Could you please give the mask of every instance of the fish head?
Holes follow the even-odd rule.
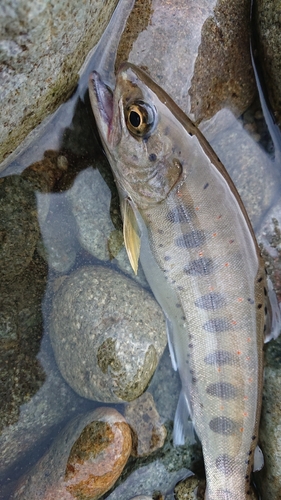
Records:
[[[139,68],[129,63],[122,63],[116,76],[116,85],[113,91],[102,81],[100,76],[96,71],[90,75],[89,90],[91,103],[102,142],[116,179],[118,189],[125,197],[129,197],[139,208],[144,208],[152,204],[161,202],[180,179],[182,175],[182,167],[180,157],[186,131],[183,125],[175,116],[168,103],[169,98],[165,92],[152,81],[148,75]]]

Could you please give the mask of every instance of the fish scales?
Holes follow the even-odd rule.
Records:
[[[167,318],[169,344],[181,377],[182,387],[196,432],[202,444],[206,474],[206,500],[241,500],[250,498],[250,478],[257,441],[261,402],[262,380],[262,357],[266,302],[264,266],[245,210],[232,182],[213,151],[200,133],[163,90],[139,69],[127,63],[119,69],[113,96],[95,73],[90,81],[90,96],[102,140],[116,179],[123,208],[124,228],[137,226],[140,236],[140,259],[148,281]],[[134,254],[138,240],[130,230],[126,245],[129,255]]]

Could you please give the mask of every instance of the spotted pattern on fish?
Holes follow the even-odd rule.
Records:
[[[233,354],[227,351],[215,351],[204,358],[204,362],[207,364],[212,365],[216,365],[220,366],[225,365],[233,365],[235,361],[235,358]]]
[[[223,455],[219,455],[216,459],[216,468],[227,476],[231,475],[233,472],[233,468],[235,461],[232,457],[227,454],[221,454]]]
[[[220,293],[216,292],[209,292],[211,293],[202,296],[197,299],[196,299],[195,303],[196,307],[207,310],[214,310],[219,309],[225,306],[226,304],[226,299],[224,295]]]
[[[235,497],[233,493],[228,490],[224,489],[220,489],[215,492],[215,496],[211,498],[210,496],[210,500],[235,500]]]
[[[203,326],[204,330],[208,332],[214,333],[218,333],[230,330],[233,326],[229,320],[229,319],[222,317],[217,317],[219,318],[214,318],[207,321]]]
[[[179,237],[175,239],[175,244],[177,247],[190,249],[192,248],[196,248],[201,246],[205,243],[206,237],[204,231],[200,230],[194,230],[190,232],[185,234],[184,234]]]
[[[103,85],[101,93],[96,91],[93,108],[95,113],[112,108],[113,115],[108,112],[108,121],[100,127],[103,141],[118,184],[122,203],[131,200],[141,237],[140,260],[152,290],[166,315],[173,322],[172,342],[184,392],[190,406],[193,421],[202,444],[207,479],[206,500],[246,500],[257,437],[261,403],[263,334],[265,307],[264,264],[245,210],[237,192],[226,171],[200,132],[162,90],[137,68],[127,63],[117,74],[115,91],[104,105],[96,101],[109,94],[107,87]],[[150,132],[136,137],[127,131],[126,99],[154,110],[156,119]],[[101,83],[96,76],[94,91]],[[127,246],[133,251],[134,240]]]
[[[187,274],[194,276],[202,276],[211,274],[214,270],[214,264],[212,259],[203,257],[193,261],[189,264],[184,267],[184,272]]]
[[[151,153],[149,156],[149,161],[154,162],[157,160],[157,155],[155,153]]]
[[[169,211],[167,215],[167,219],[169,222],[176,223],[190,222],[195,216],[195,212],[193,207],[192,206],[188,206],[178,205],[178,206]]]
[[[218,382],[210,384],[209,384],[206,389],[207,394],[226,400],[231,399],[235,399],[237,395],[237,391],[236,387],[232,384],[227,382]]]
[[[221,416],[213,418],[209,423],[209,426],[212,431],[218,434],[228,436],[232,435],[236,433],[238,429],[238,425],[235,421],[228,417],[222,416]]]

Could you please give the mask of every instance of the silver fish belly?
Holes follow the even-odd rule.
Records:
[[[120,66],[113,94],[103,83],[96,72],[90,78],[90,93],[92,105],[103,144],[115,176],[122,207],[125,243],[132,265],[136,270],[139,257],[149,283],[166,316],[169,343],[173,365],[180,372],[182,391],[175,420],[175,442],[182,442],[184,425],[182,413],[189,413],[198,436],[202,444],[207,482],[205,500],[240,500],[252,498],[250,483],[254,452],[257,445],[261,403],[264,329],[266,312],[266,278],[263,264],[247,214],[232,181],[212,149],[198,130],[163,90],[138,68],[129,64]]]

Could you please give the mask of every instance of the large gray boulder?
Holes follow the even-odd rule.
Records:
[[[2,0],[0,6],[0,81],[1,113],[2,119],[0,123],[0,162],[17,147],[30,131],[40,123],[46,115],[54,111],[73,91],[78,81],[78,72],[88,52],[97,43],[107,24],[117,3],[117,0],[101,0],[77,2],[73,0],[59,0],[53,3],[46,0]]]

